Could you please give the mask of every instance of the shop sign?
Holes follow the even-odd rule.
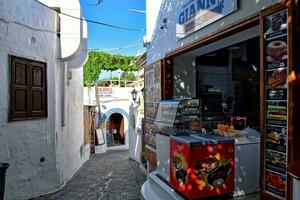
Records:
[[[180,5],[177,11],[176,34],[177,38],[182,38],[208,25],[228,15],[237,10],[237,0],[187,0]]]
[[[284,199],[286,198],[286,187],[287,175],[286,171],[288,154],[287,148],[288,128],[288,75],[289,71],[288,62],[288,29],[287,18],[288,14],[286,9],[268,16],[264,17],[264,37],[265,73],[265,88],[266,122],[265,133],[266,131],[265,145],[266,149],[265,154],[265,191],[274,196]]]
[[[100,96],[111,96],[113,92],[112,93],[112,88],[108,87],[99,87],[98,90]]]

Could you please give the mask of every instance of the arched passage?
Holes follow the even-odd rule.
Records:
[[[128,129],[129,117],[128,112],[120,108],[112,108],[105,112],[102,116],[102,123],[103,133],[105,134],[106,140],[106,146],[109,148],[113,148],[115,147],[123,149],[124,148],[128,148],[129,142]],[[112,133],[113,126],[112,129],[110,125],[112,121],[117,122],[117,125],[120,118],[121,118],[120,128],[119,129],[121,129],[121,135],[124,131],[124,137],[122,138],[120,134],[121,140],[118,141],[120,142],[114,142],[115,137],[118,137],[119,135],[114,136]],[[117,134],[118,134],[118,128],[117,130]],[[122,126],[121,122],[122,123],[124,124]]]
[[[114,146],[125,145],[125,131],[124,122],[124,118],[121,114],[117,113],[114,113],[110,115],[106,123],[106,127],[107,133],[106,131],[107,145],[109,147]]]

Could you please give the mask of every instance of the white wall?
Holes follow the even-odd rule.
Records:
[[[125,145],[120,146],[116,147],[109,147],[109,149],[129,149],[129,136],[130,132],[128,132],[132,129],[128,128],[131,126],[128,116],[129,117],[130,110],[131,104],[131,92],[134,88],[127,88],[129,87],[124,88],[120,87],[110,87],[111,91],[110,95],[106,96],[100,96],[100,101],[102,118],[105,114],[107,116],[106,121],[102,121],[101,130],[99,131],[102,131],[105,137],[106,137],[106,123],[109,118],[110,114],[114,114],[109,112],[112,109],[121,109],[126,113],[126,117],[123,113],[121,113],[124,119],[125,141]],[[85,87],[84,90],[84,105],[96,105],[95,91],[94,87],[89,88]],[[105,144],[100,146],[96,147],[96,153],[102,153],[107,151],[108,149],[107,144]]]
[[[129,132],[129,157],[141,164],[142,139],[142,120],[144,117],[144,100],[142,92],[138,92],[137,98],[136,102],[132,102],[130,107],[129,116],[130,121]],[[143,88],[140,87],[136,89],[139,91]]]
[[[83,35],[83,32],[81,28],[82,24],[79,20],[65,15],[60,15],[60,32],[61,38],[60,36],[61,53],[60,58],[66,60],[75,59],[73,58],[79,55],[79,54],[81,39]],[[61,12],[75,17],[80,18],[82,17],[79,0],[38,0],[41,2],[45,4],[50,7],[54,7],[59,8]]]
[[[87,158],[82,150],[83,138],[83,99],[82,68],[72,70],[72,80],[68,81],[63,79],[67,75],[62,72],[66,69],[60,59],[61,55],[61,43],[56,33],[57,21],[57,13],[32,0],[20,0],[12,1],[0,0],[0,118],[0,162],[6,162],[11,165],[7,171],[5,199],[9,200],[26,199],[34,197],[57,190],[71,177]],[[15,122],[8,122],[9,96],[9,55],[13,55],[47,62],[48,118],[44,119]],[[62,102],[65,106],[65,126],[62,128]],[[45,157],[45,162],[40,162],[41,157]],[[32,26],[35,30],[31,29]]]
[[[147,0],[146,3],[146,34],[147,42],[151,42],[151,40],[153,35],[154,29],[155,31],[156,22],[159,12],[162,1],[163,0],[154,0],[156,1],[151,0]]]
[[[160,59],[165,57],[166,53],[183,46],[205,37],[214,32],[215,32],[223,27],[229,26],[232,23],[242,19],[263,9],[273,4],[280,2],[280,0],[238,0],[238,10],[235,12],[219,20],[212,24],[207,26],[180,40],[177,40],[176,35],[176,10],[177,8],[183,0],[178,1],[170,0],[164,0],[160,9],[157,24],[154,30],[154,34],[151,41],[147,51],[147,63],[149,64],[159,60]],[[160,29],[161,22],[163,18],[167,18],[167,29]],[[152,2],[152,0],[148,0],[147,2]]]
[[[57,104],[56,133],[56,143],[57,167],[58,171],[59,183],[63,184],[70,179],[73,175],[86,160],[89,157],[84,155],[90,153],[85,151],[84,140],[83,101],[83,69],[81,68],[70,70],[72,74],[72,80],[65,80],[64,89],[65,89],[64,104],[65,116],[64,125],[62,128],[61,108],[62,104],[61,99],[61,87],[64,87],[60,84],[56,84],[57,97]],[[62,69],[57,69],[57,74],[62,74]],[[65,67],[66,72],[68,67]],[[61,78],[59,82],[63,81]]]
[[[56,13],[31,0],[24,1],[20,0],[12,1],[0,0],[0,92],[0,160],[3,162],[8,162],[10,166],[7,172],[5,196],[7,200],[25,199],[55,190],[58,180],[56,167],[55,150],[55,98],[50,98],[55,96],[54,68],[62,66],[56,60],[57,54],[56,33],[51,33],[56,31]],[[47,62],[48,96],[48,118],[40,120],[32,120],[16,122],[8,122],[9,96],[9,54],[43,61]],[[50,32],[40,31],[34,31],[29,28],[15,23],[27,24],[27,26],[42,30],[47,30]],[[40,157],[45,157],[45,163],[40,162]]]
[[[101,87],[103,88],[111,90],[111,93],[107,93],[107,92],[102,96],[100,92],[99,95],[99,99],[101,103],[103,103],[118,100],[125,100],[127,101],[131,99],[131,92],[133,89],[134,88],[124,87]],[[95,90],[95,89],[93,86],[89,88],[87,87],[84,88],[84,105],[96,105]]]
[[[125,135],[125,145],[112,147],[107,147],[107,143],[96,147],[96,153],[101,153],[105,152],[109,149],[129,149],[129,157],[138,162],[140,162],[141,144],[141,118],[143,117],[138,114],[138,109],[141,102],[141,91],[140,93],[141,87],[135,88],[138,91],[138,97],[137,102],[133,102],[131,98],[131,92],[134,88],[128,88],[110,87],[111,91],[111,95],[107,96],[100,96],[100,101],[102,117],[105,115],[107,116],[106,121],[102,121],[101,130],[97,130],[101,137],[101,131],[106,138],[106,129],[107,121],[111,113],[109,112],[113,109],[122,109],[126,114],[121,113],[124,119]],[[84,105],[96,105],[95,92],[94,87],[89,88],[85,87],[84,90]]]

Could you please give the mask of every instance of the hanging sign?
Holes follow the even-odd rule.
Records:
[[[237,10],[237,0],[187,0],[180,4],[178,10],[177,9],[176,35],[179,39],[184,37],[210,24],[228,15]]]
[[[287,145],[288,131],[288,83],[287,79],[289,70],[288,65],[288,27],[287,18],[288,14],[286,9],[268,16],[264,17],[264,35],[265,75],[265,100],[266,109],[265,144],[266,149],[265,152],[265,191],[270,194],[280,199],[286,199],[287,177],[286,169],[287,165],[288,151],[287,152],[288,143]]]

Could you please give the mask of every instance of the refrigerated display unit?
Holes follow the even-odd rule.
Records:
[[[207,130],[205,126],[207,112],[210,111],[209,116],[214,118],[213,114],[206,104],[204,99],[204,105],[202,102],[202,98],[199,99],[191,99],[169,100],[161,101],[159,105],[154,124],[157,132],[156,137],[157,161],[157,172],[160,178],[164,179],[172,185],[174,189],[181,193],[188,198],[196,198],[231,192],[233,191],[234,183],[234,140],[232,139],[221,136],[206,134]],[[179,145],[185,147],[186,154],[184,154],[188,165],[193,165],[197,163],[197,171],[195,174],[198,178],[202,177],[202,179],[197,182],[201,182],[201,186],[192,185],[195,183],[187,183],[185,192],[181,190],[186,185],[175,180],[173,174],[177,174],[177,176],[181,173],[185,173],[180,167],[179,157],[174,156],[172,155],[174,148]],[[209,169],[206,175],[206,180],[202,171],[200,159],[204,160],[208,158],[207,162],[213,162],[213,168]],[[212,148],[212,153],[214,153],[215,147],[221,148],[216,153],[217,158],[212,158],[208,159],[209,155],[202,151],[202,147],[205,150],[208,146]],[[222,114],[216,113],[215,117],[219,115],[220,121],[223,121]],[[176,168],[177,172],[174,172],[174,165],[178,161]],[[221,173],[224,173],[219,177],[214,177]],[[208,164],[203,161],[203,165]],[[199,189],[202,185],[204,188]]]
[[[183,134],[179,135],[171,136],[170,149],[170,158],[171,162],[170,169],[170,183],[174,189],[189,199],[197,199],[211,196],[220,195],[233,192],[234,190],[234,180],[235,152],[234,147],[235,149],[234,139],[216,135],[189,135]]]
[[[155,124],[156,136],[157,163],[157,172],[161,177],[167,181],[170,181],[170,135],[174,135],[180,132],[185,132],[186,134],[193,133],[200,133],[202,124],[201,105],[200,99],[182,99],[178,100],[165,100],[160,102],[156,116],[154,124]]]

